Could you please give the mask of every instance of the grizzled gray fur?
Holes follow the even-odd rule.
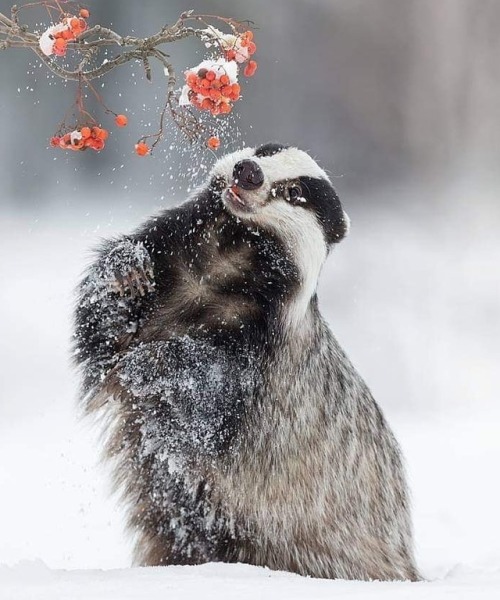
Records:
[[[305,152],[278,144],[268,144],[227,155],[217,162],[205,186],[184,204],[151,219],[130,235],[104,243],[79,287],[75,321],[75,358],[82,372],[82,397],[86,410],[102,416],[107,439],[106,454],[114,463],[116,488],[121,492],[136,539],[135,561],[142,565],[197,564],[213,561],[242,562],[316,577],[358,579],[419,579],[413,556],[409,500],[399,447],[369,390],[351,364],[319,312],[316,289],[321,268],[330,251],[348,232],[348,219],[326,174]]]

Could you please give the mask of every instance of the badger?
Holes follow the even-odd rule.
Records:
[[[413,554],[409,499],[399,447],[371,393],[339,345],[319,311],[316,290],[321,269],[331,249],[347,235],[349,220],[325,171],[304,151],[275,142],[255,148],[245,148],[217,160],[206,182],[187,202],[153,217],[129,235],[103,242],[79,286],[75,315],[74,356],[82,375],[82,399],[85,411],[104,418],[105,454],[113,463],[114,483],[125,503],[129,527],[135,537],[135,562],[139,565],[194,565],[214,561],[241,562],[314,577],[371,580],[418,580]]]

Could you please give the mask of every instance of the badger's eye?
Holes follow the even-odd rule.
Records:
[[[300,185],[298,184],[293,184],[287,188],[287,196],[290,201],[294,202],[299,200],[302,196],[302,189]]]

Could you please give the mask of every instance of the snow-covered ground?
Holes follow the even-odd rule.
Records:
[[[366,598],[500,598],[500,410],[497,406],[498,288],[489,275],[499,262],[495,227],[475,229],[466,239],[455,236],[468,209],[463,206],[454,223],[441,228],[439,219],[403,225],[382,215],[355,215],[352,239],[344,243],[323,273],[321,301],[332,326],[373,389],[404,449],[413,497],[418,564],[428,581],[424,583],[371,583],[313,580],[243,565],[211,565],[154,569],[129,569],[130,543],[122,531],[122,516],[108,493],[105,469],[97,463],[99,442],[89,423],[79,422],[75,402],[77,382],[69,361],[71,291],[88,256],[87,251],[98,235],[132,227],[135,215],[110,224],[107,215],[60,211],[36,221],[31,217],[2,215],[0,226],[0,366],[0,600],[168,598],[232,598]],[[105,224],[96,232],[97,223]]]
[[[95,570],[54,571],[49,569],[41,562],[21,564],[14,568],[0,567],[0,598],[7,600],[147,600],[279,600],[329,600],[333,598],[407,600],[419,599],[434,600],[449,598],[456,600],[496,600],[500,586],[500,571],[473,570],[467,567],[459,566],[450,571],[446,577],[430,582],[415,583],[395,582],[359,582],[310,579],[282,572],[272,572],[266,569],[244,565],[211,564],[193,567],[140,568],[105,571]]]

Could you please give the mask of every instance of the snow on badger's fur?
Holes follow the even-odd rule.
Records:
[[[329,251],[347,233],[348,219],[327,176],[311,157],[296,148],[270,144],[227,155],[217,162],[205,186],[187,202],[148,221],[130,235],[104,243],[79,287],[75,323],[75,356],[83,375],[83,397],[87,411],[103,414],[107,437],[107,455],[114,458],[116,484],[128,506],[129,524],[136,534],[136,562],[145,565],[196,564],[210,561],[243,562],[319,577],[362,579],[418,579],[414,562],[407,490],[398,446],[373,398],[320,315],[316,294],[317,279]]]

